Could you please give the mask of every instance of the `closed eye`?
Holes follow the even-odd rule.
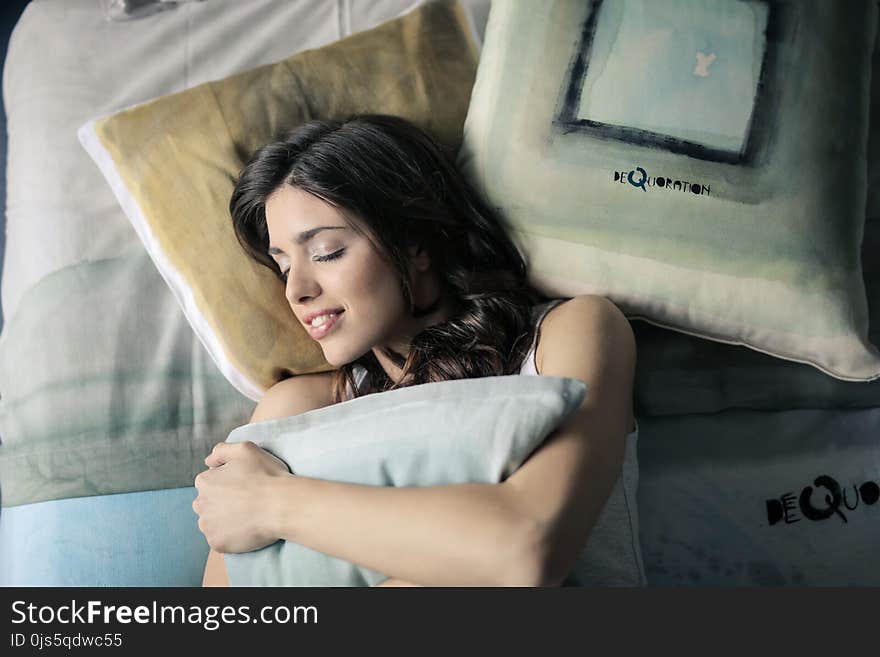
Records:
[[[346,249],[343,248],[331,254],[324,256],[315,256],[313,259],[314,261],[323,262],[329,261],[337,259],[343,255]],[[279,277],[282,281],[286,283],[288,278],[289,269],[279,273]]]

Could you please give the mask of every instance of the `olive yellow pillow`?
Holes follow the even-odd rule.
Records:
[[[79,129],[79,140],[99,166],[156,265],[183,308],[189,322],[224,375],[241,392],[255,401],[274,383],[287,375],[331,370],[320,349],[295,318],[285,300],[282,284],[269,270],[248,258],[234,235],[228,205],[236,177],[254,150],[309,119],[340,119],[355,113],[397,114],[414,122],[453,150],[458,148],[480,52],[466,12],[457,0],[436,0],[419,5],[397,18],[318,49],[301,52],[282,61],[188,89],[88,122]]]

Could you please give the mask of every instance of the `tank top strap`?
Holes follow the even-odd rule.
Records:
[[[367,370],[361,365],[355,365],[354,367],[355,389],[359,391],[363,388],[364,381],[367,375]],[[349,400],[354,398],[354,393],[350,385],[346,385],[345,400]]]
[[[536,350],[541,326],[544,318],[549,311],[557,305],[569,299],[567,298],[561,298],[552,300],[532,306],[532,321],[535,328],[532,338],[530,348],[525,357],[521,366],[520,374],[529,375],[538,375],[536,360]]]

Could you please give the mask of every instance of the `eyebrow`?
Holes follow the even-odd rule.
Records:
[[[348,226],[320,226],[301,232],[294,240],[299,246],[304,244],[322,230],[344,229]],[[283,254],[284,252],[280,249],[276,247],[269,247],[268,252],[270,254]]]

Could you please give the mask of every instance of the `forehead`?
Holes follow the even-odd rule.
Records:
[[[272,254],[281,253],[280,245],[288,242],[303,245],[311,238],[325,230],[336,232],[349,228],[345,218],[336,208],[319,198],[300,189],[285,185],[267,198],[265,206],[267,227],[270,235],[270,246],[268,252]]]
[[[332,205],[309,193],[289,185],[283,185],[267,197],[265,207],[267,223],[270,227],[274,224],[279,226],[283,223],[289,225],[293,224],[306,226],[307,223],[314,223],[314,218],[342,220],[339,212]]]

